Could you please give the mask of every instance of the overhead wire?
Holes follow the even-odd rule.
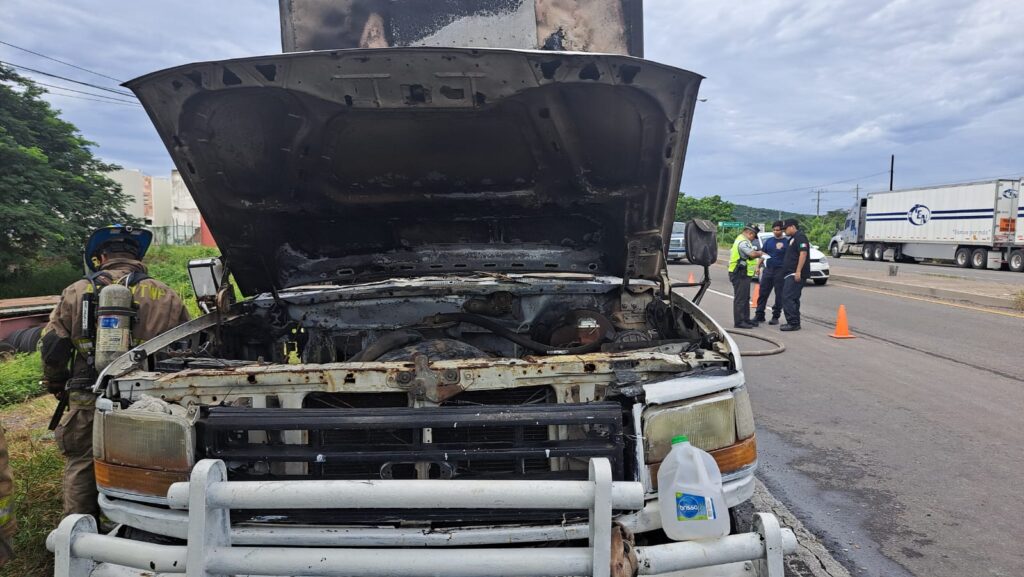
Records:
[[[49,84],[36,81],[36,84],[49,88],[68,91],[86,95],[98,98],[106,99],[115,102],[130,104],[136,106],[141,106],[139,103],[121,99],[112,96],[108,96],[80,90]]]
[[[124,81],[80,66],[25,48],[6,42],[0,40],[0,44],[8,46],[12,48],[50,60],[82,71],[120,83],[123,83]]]
[[[858,181],[864,179],[890,173],[886,170],[880,172],[858,177],[851,178],[833,182],[796,188],[769,191],[753,193],[730,194],[729,197],[761,196],[766,195],[779,194],[789,192],[795,192],[809,190],[839,184]]]
[[[91,98],[69,94],[53,93],[48,93],[52,96],[68,98],[72,98],[102,103],[129,106],[142,107],[139,104],[121,101],[111,100],[104,100],[96,98]]]
[[[0,64],[6,65],[11,67],[62,80],[76,84],[87,86],[96,89],[101,90],[128,97],[135,98],[135,95],[129,92],[122,91],[109,88],[86,82],[76,80],[46,72],[32,68],[16,64],[6,61],[0,61]]]

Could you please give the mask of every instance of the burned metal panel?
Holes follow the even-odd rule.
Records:
[[[187,65],[128,82],[146,107],[212,231],[220,240],[235,277],[244,294],[314,282],[362,282],[383,278],[478,270],[564,272],[627,275],[627,243],[659,229],[671,216],[700,77],[689,72],[621,56],[472,49],[400,48],[296,54]],[[633,260],[628,274],[634,278],[659,279],[660,257]]]
[[[403,46],[485,47],[560,50],[624,54],[643,57],[642,0],[280,0],[282,47],[285,52],[353,48],[377,48]]]
[[[642,40],[638,43],[632,41],[632,34],[641,34],[642,22],[628,19],[634,4],[639,6],[640,2],[577,0],[536,0],[537,35],[540,40],[539,48],[555,50],[625,54],[642,57]]]
[[[168,401],[183,404],[213,404],[237,397],[275,395],[294,395],[300,398],[309,393],[360,392],[411,392],[411,384],[400,376],[411,368],[407,362],[371,362],[286,365],[255,365],[217,369],[190,369],[172,373],[134,372],[117,379],[116,386],[123,394],[158,396]],[[537,386],[553,386],[558,391],[566,391],[575,387],[588,386],[601,391],[617,383],[623,366],[628,366],[638,382],[655,382],[686,373],[702,366],[728,366],[729,358],[706,350],[700,359],[693,353],[677,354],[637,351],[616,354],[597,353],[570,356],[530,357],[523,359],[481,359],[434,361],[428,366],[442,381],[447,371],[456,371],[463,390],[475,391]]]

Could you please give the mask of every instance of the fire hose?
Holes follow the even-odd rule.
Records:
[[[740,355],[745,357],[766,356],[780,354],[785,351],[785,344],[772,338],[748,331],[742,330],[731,330],[731,334],[747,337],[766,342],[775,346],[775,348],[771,349],[748,351],[740,351]]]

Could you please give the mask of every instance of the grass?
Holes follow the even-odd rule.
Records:
[[[53,574],[53,556],[45,548],[45,537],[59,524],[61,513],[61,475],[63,461],[50,432],[45,429],[56,403],[52,396],[48,395],[0,410],[0,421],[4,426],[16,484],[15,505],[19,528],[14,539],[15,557],[0,573],[9,576],[43,577]]]
[[[1024,312],[1024,290],[1019,290],[1013,297],[1013,303],[1014,307],[1017,311]]]
[[[20,354],[14,356],[8,360],[0,363],[0,408],[19,403],[44,393],[38,383],[41,378],[41,367],[40,354],[36,353]]]

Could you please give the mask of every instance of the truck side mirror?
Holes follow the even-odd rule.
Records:
[[[685,238],[687,247],[687,257],[690,263],[706,267],[714,264],[718,259],[717,226],[709,220],[697,219],[692,219],[686,226]]]
[[[217,308],[217,297],[220,290],[224,272],[223,264],[220,258],[191,259],[188,264],[188,271],[193,291],[200,309],[207,313]]]

